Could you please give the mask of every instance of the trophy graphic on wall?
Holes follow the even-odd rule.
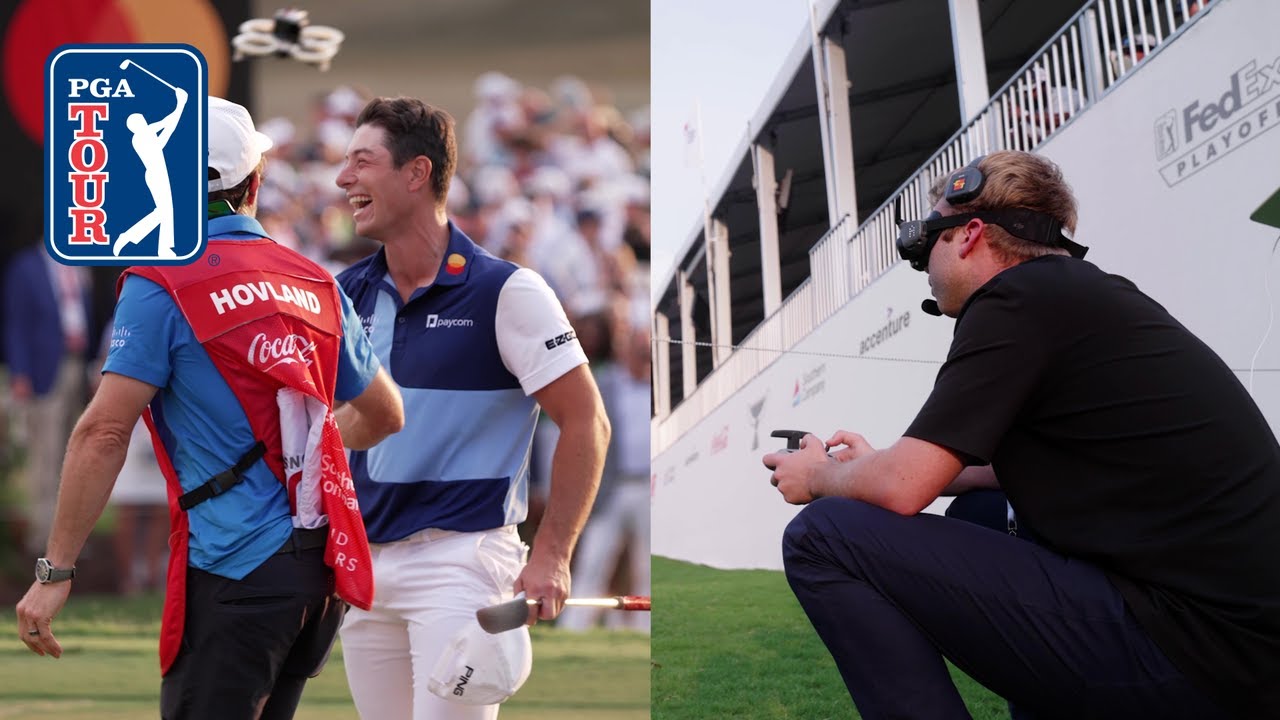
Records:
[[[752,437],[753,439],[751,448],[753,451],[759,448],[758,428],[761,412],[767,397],[767,393],[757,401],[750,405],[749,409],[752,416],[753,430]]]

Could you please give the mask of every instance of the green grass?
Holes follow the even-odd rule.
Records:
[[[0,650],[0,720],[128,720],[158,716],[159,675],[157,653],[160,601],[158,596],[129,599],[73,595],[64,612],[55,620],[54,630],[65,651],[61,660],[37,657],[16,641],[16,627]],[[649,718],[649,637],[637,633],[598,631],[572,635],[539,625],[533,629],[534,665],[532,675],[520,692],[502,707],[503,720],[640,720]],[[322,674],[308,683],[296,720],[333,720],[357,718],[345,680],[340,643]]]
[[[656,600],[653,611],[652,664],[652,719],[657,720],[719,720],[723,719],[812,720],[858,717],[833,661],[792,594],[781,571],[722,571],[654,556],[652,563]],[[952,674],[974,720],[995,720],[1009,717],[1005,702],[952,667]]]

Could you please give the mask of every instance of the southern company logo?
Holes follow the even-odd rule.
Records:
[[[199,51],[189,45],[65,45],[51,53],[45,66],[45,237],[47,250],[58,262],[70,265],[179,265],[191,263],[202,253],[207,242],[207,64]]]
[[[795,381],[792,403],[794,407],[819,394],[825,389],[825,363],[822,363],[803,373],[801,377]]]

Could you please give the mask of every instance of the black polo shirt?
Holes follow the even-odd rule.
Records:
[[[1280,444],[1238,378],[1213,351],[1129,281],[1081,260],[1049,255],[1002,271],[973,295],[958,316],[952,345],[932,393],[905,435],[949,447],[978,464],[990,462],[1019,517],[1060,553],[1095,563],[1111,577],[1136,617],[1171,660],[1221,702],[1250,717],[1280,717]]]

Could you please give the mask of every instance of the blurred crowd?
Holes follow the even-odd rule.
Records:
[[[538,271],[558,294],[589,357],[613,424],[613,441],[593,520],[580,545],[581,577],[575,571],[575,588],[614,594],[648,594],[649,304],[649,109],[616,107],[609,96],[574,77],[560,77],[545,88],[530,86],[497,71],[476,78],[474,109],[456,120],[460,162],[448,196],[448,215],[455,225],[490,253]],[[19,330],[59,335],[57,358],[20,359],[30,343],[6,341],[5,362],[9,380],[9,428],[0,434],[9,477],[0,504],[11,509],[10,533],[31,559],[42,552],[59,461],[41,462],[62,447],[92,387],[92,358],[106,350],[84,340],[86,319],[103,313],[85,305],[95,280],[81,270],[66,272],[36,247],[14,257],[5,269],[6,286],[19,277],[48,276],[48,295],[57,306],[36,323],[26,302],[4,302],[7,339]],[[360,88],[341,86],[316,98],[305,127],[285,118],[257,118],[259,129],[272,139],[257,216],[270,236],[336,272],[376,250],[378,245],[355,235],[348,200],[335,183],[357,115],[371,97]],[[117,491],[117,588],[128,593],[162,585],[164,505],[163,481],[149,454],[145,433],[139,433]],[[545,493],[556,429],[544,416],[535,443],[529,531],[536,525]],[[59,366],[73,358],[69,379],[61,375],[33,390],[28,364]],[[565,624],[584,628],[598,621],[596,617],[578,617]],[[129,474],[136,471],[153,477],[136,482]]]
[[[535,269],[546,278],[570,311],[587,316],[620,301],[641,300],[647,295],[649,246],[648,126],[647,109],[626,115],[575,77],[560,78],[548,89],[525,86],[502,73],[488,72],[475,81],[475,107],[466,117],[456,117],[459,141],[459,165],[447,199],[450,218],[467,235],[494,254]],[[342,86],[318,99],[312,109],[312,130],[306,136],[286,118],[267,118],[258,127],[273,140],[258,216],[273,237],[336,271],[371,251],[370,243],[354,236],[346,195],[334,183],[358,114],[369,97],[357,88]]]

